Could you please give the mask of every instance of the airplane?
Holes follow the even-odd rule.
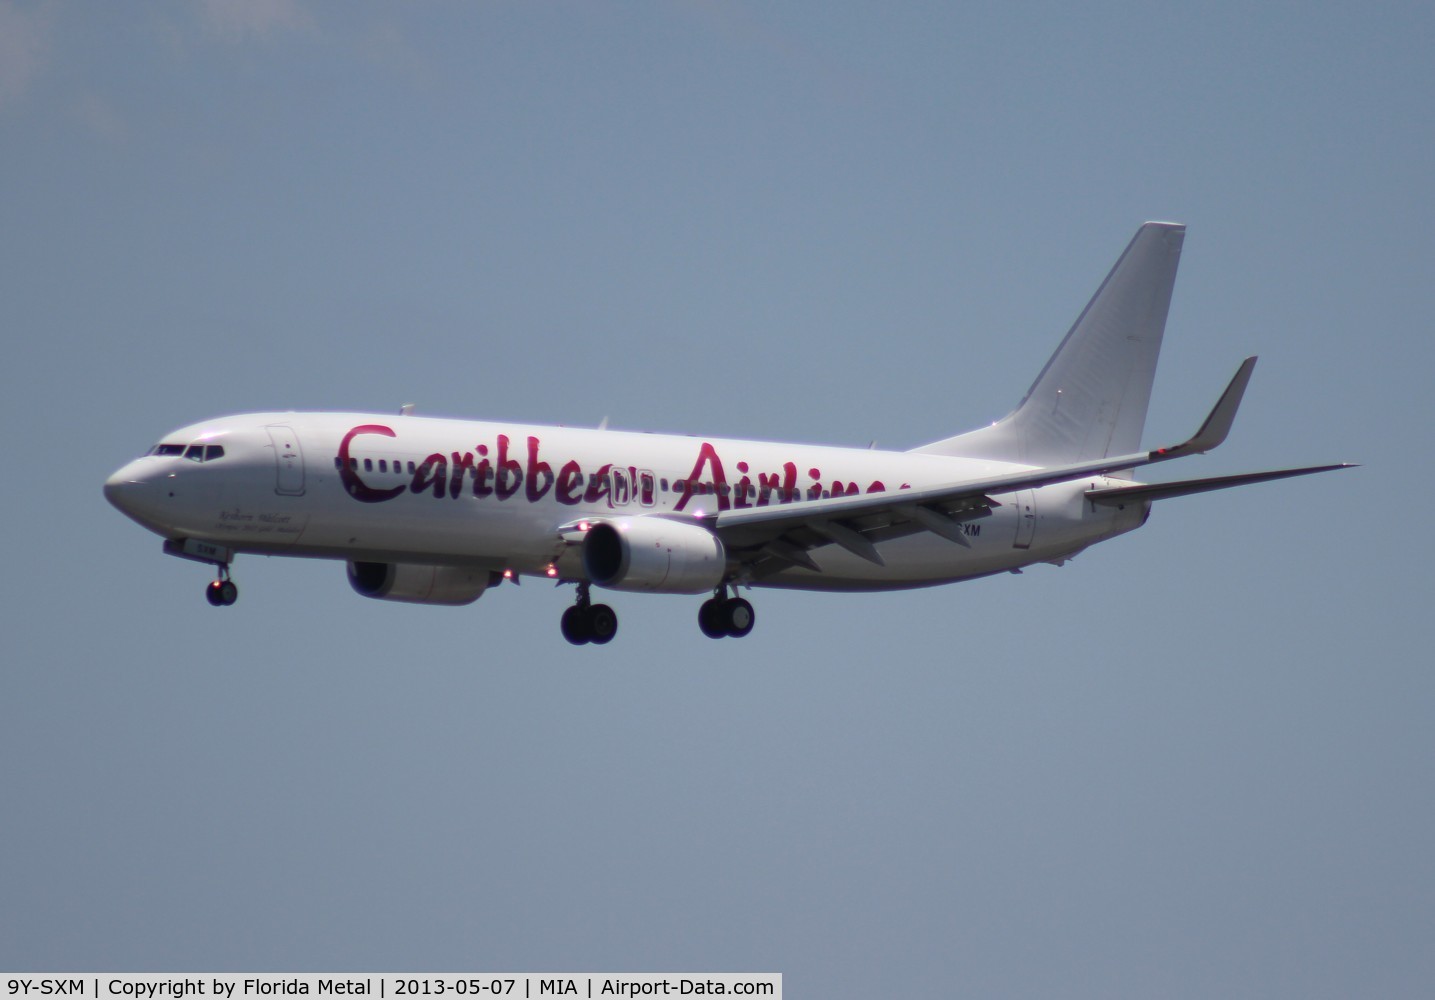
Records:
[[[1136,482],[1134,469],[1213,450],[1226,439],[1257,360],[1246,358],[1194,436],[1174,446],[1142,450],[1140,444],[1185,231],[1182,223],[1150,222],[1142,225],[1014,411],[988,426],[902,452],[423,417],[406,404],[399,414],[312,412],[251,413],[208,420],[173,431],[106,480],[103,493],[116,508],[163,538],[163,552],[217,567],[205,593],[212,606],[231,606],[239,595],[229,569],[238,553],[343,560],[353,589],[368,598],[436,605],[469,605],[494,586],[530,576],[576,586],[576,601],[561,615],[561,634],[574,645],[608,643],[618,631],[617,613],[592,599],[592,590],[701,595],[698,626],[710,638],[747,636],[754,627],[755,611],[740,591],[763,587],[835,591],[871,591],[932,586],[1067,561],[1083,549],[1144,525],[1155,500],[1352,467],[1344,463],[1159,483]]]

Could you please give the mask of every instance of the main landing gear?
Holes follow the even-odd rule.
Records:
[[[602,645],[610,642],[616,634],[618,626],[617,614],[606,604],[591,604],[588,583],[579,583],[577,603],[565,611],[561,617],[560,628],[565,639],[576,646],[591,643]]]
[[[579,583],[576,603],[564,611],[560,621],[562,636],[573,645],[606,644],[615,637],[618,626],[617,614],[608,605],[591,603],[589,583]],[[701,630],[709,638],[744,637],[751,632],[755,623],[755,611],[746,599],[728,595],[725,583],[715,591],[714,596],[701,605],[697,619]]]
[[[735,596],[728,597],[725,585],[718,588],[713,597],[701,605],[698,616],[699,629],[707,636],[715,639],[729,636],[739,638],[748,635],[752,630],[755,623],[755,611],[747,600]]]
[[[231,606],[236,602],[238,597],[238,587],[229,577],[228,564],[217,564],[219,569],[219,577],[208,584],[205,592],[208,602],[214,607]]]

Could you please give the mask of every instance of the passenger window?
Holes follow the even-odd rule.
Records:
[[[372,460],[367,458],[364,461],[364,465],[365,471],[372,471],[373,467]]]
[[[387,461],[383,459],[379,459],[379,471],[382,473],[387,472]]]

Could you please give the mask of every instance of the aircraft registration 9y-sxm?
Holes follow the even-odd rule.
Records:
[[[1154,500],[1348,467],[1327,465],[1153,484],[1133,481],[1135,468],[1208,451],[1225,440],[1256,361],[1246,359],[1194,437],[1179,445],[1142,452],[1140,443],[1185,230],[1183,225],[1153,222],[1141,227],[1014,412],[990,426],[903,452],[485,422],[365,413],[256,413],[218,418],[179,429],[107,479],[103,492],[114,506],[164,539],[164,552],[217,566],[206,596],[216,607],[234,603],[238,592],[228,569],[238,552],[345,560],[352,588],[365,597],[430,604],[466,605],[500,582],[530,575],[576,586],[576,602],[562,614],[561,633],[574,644],[609,642],[618,630],[615,612],[592,598],[591,589],[711,596],[699,607],[698,626],[709,637],[745,636],[754,625],[754,610],[738,589],[760,587],[864,591],[940,585],[1067,559],[1089,546],[1142,526]]]

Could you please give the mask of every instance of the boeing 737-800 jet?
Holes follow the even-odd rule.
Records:
[[[1014,412],[988,427],[901,452],[428,418],[357,413],[255,413],[208,420],[175,431],[109,478],[103,492],[114,506],[164,539],[164,552],[217,566],[206,596],[216,607],[235,603],[230,565],[239,552],[345,560],[352,588],[368,598],[463,606],[504,581],[531,576],[577,585],[577,600],[562,616],[562,633],[571,643],[607,643],[618,630],[614,610],[591,599],[591,589],[701,595],[698,625],[708,637],[747,635],[755,613],[738,588],[779,587],[819,590],[879,590],[944,584],[1068,559],[1086,547],[1143,525],[1154,500],[1346,467],[1330,465],[1154,484],[1134,482],[1135,468],[1211,450],[1225,439],[1255,364],[1247,358],[1195,436],[1178,446],[1141,451],[1141,437],[1185,231],[1182,225],[1152,222],[1142,226]]]

